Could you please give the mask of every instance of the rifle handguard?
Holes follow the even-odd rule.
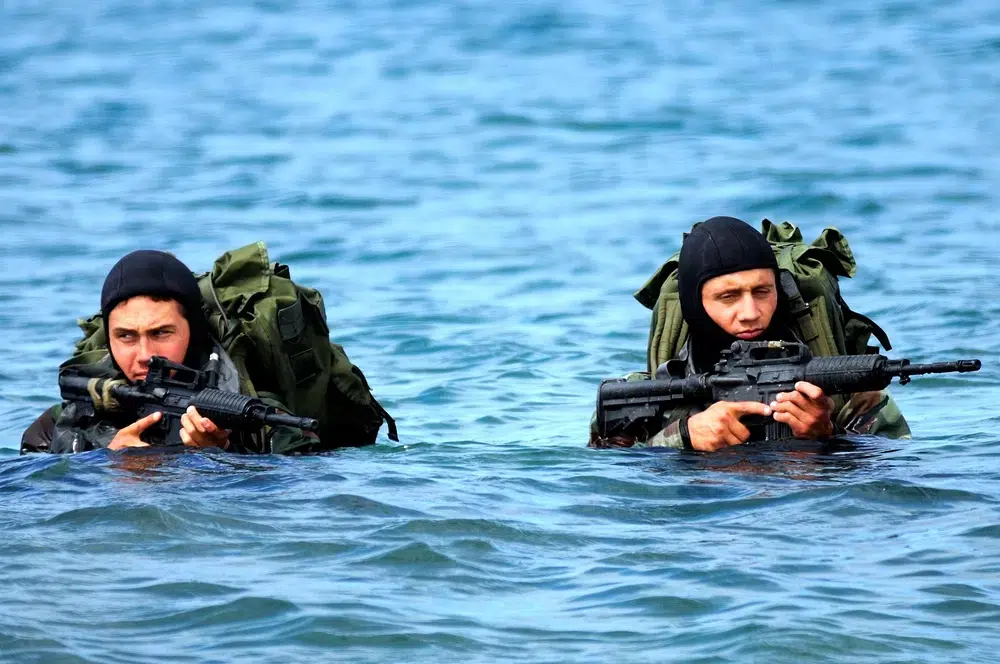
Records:
[[[215,389],[204,389],[191,400],[191,404],[198,410],[199,414],[211,420],[219,426],[225,428],[232,428],[232,423],[237,423],[245,417],[249,417],[263,424],[271,426],[288,426],[315,431],[320,426],[316,419],[293,416],[278,412],[274,407],[268,406],[258,399],[237,393],[226,392]]]

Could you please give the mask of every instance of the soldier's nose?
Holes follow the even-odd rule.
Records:
[[[739,314],[741,320],[748,321],[753,321],[760,317],[760,312],[752,298],[746,298],[743,302]]]

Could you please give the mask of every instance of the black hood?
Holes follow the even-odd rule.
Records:
[[[202,306],[202,298],[197,281],[188,267],[171,254],[153,250],[139,250],[128,254],[118,261],[110,271],[103,285],[101,296],[101,309],[105,327],[110,339],[108,320],[111,311],[120,303],[130,298],[140,295],[166,297],[176,300],[182,305],[191,331],[191,341],[184,361],[185,365],[196,368],[201,366],[212,344]],[[119,368],[112,355],[111,360]]]
[[[692,359],[700,371],[707,371],[717,361],[719,352],[730,345],[736,339],[721,328],[709,317],[702,304],[701,291],[705,282],[715,277],[747,270],[766,268],[774,270],[777,284],[777,261],[770,245],[761,233],[743,221],[732,217],[714,217],[696,225],[683,241],[678,268],[679,299],[683,316],[688,323],[691,341]],[[770,327],[775,327],[778,311]],[[782,299],[779,294],[779,310]],[[772,333],[764,337],[774,337]]]

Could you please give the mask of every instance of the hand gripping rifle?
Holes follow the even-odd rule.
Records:
[[[157,356],[150,358],[147,378],[134,384],[120,378],[96,377],[77,367],[69,367],[60,371],[59,382],[62,399],[80,403],[99,412],[118,412],[135,413],[136,420],[158,411],[163,413],[162,419],[144,433],[143,437],[164,445],[182,445],[180,419],[189,406],[195,406],[200,415],[209,419],[220,428],[248,432],[258,430],[263,426],[287,426],[314,431],[320,426],[316,419],[299,417],[281,412],[257,398],[217,389],[219,357],[213,352],[205,371],[195,370]]]
[[[669,362],[660,366],[653,380],[627,381],[623,379],[605,380],[600,384],[597,401],[597,425],[599,434],[604,438],[662,427],[665,414],[675,407],[727,401],[753,401],[770,404],[778,393],[794,391],[795,383],[801,381],[812,383],[830,395],[882,390],[888,386],[893,377],[899,377],[899,384],[907,384],[913,375],[978,371],[981,367],[981,360],[963,360],[930,364],[911,364],[908,359],[893,360],[878,354],[813,357],[807,346],[801,343],[736,341],[724,352],[712,372],[684,377],[668,377],[677,370]],[[769,418],[743,417],[743,423],[751,427],[763,427],[765,440],[791,438],[791,429]]]

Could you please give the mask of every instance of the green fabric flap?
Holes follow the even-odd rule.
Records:
[[[265,244],[259,241],[226,253],[215,261],[210,277],[220,303],[230,315],[241,312],[257,295],[267,292],[270,286],[270,263]]]
[[[641,304],[650,310],[654,309],[664,283],[675,273],[679,264],[679,252],[671,257],[634,295],[635,299]]]
[[[847,240],[839,230],[833,227],[826,227],[810,245],[803,244],[801,230],[789,221],[776,224],[765,218],[761,225],[761,229],[768,242],[775,246],[775,252],[780,256],[782,250],[791,249],[790,262],[812,259],[819,261],[829,271],[839,277],[853,277],[856,273],[857,265]],[[786,264],[780,266],[787,269]]]

